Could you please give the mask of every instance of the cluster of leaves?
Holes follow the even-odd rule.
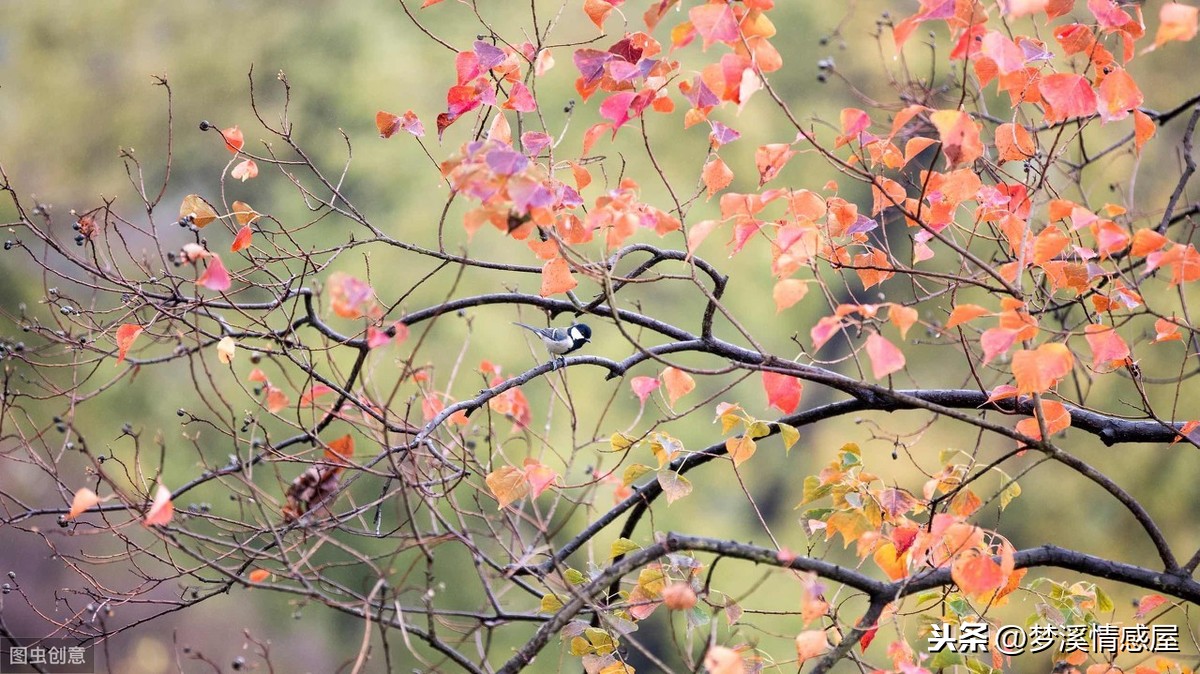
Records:
[[[163,257],[181,271],[148,281],[62,252],[51,232],[23,213],[20,224],[80,272],[134,297],[88,315],[96,360],[114,357],[122,373],[198,355],[216,402],[207,418],[180,408],[183,421],[219,428],[237,450],[227,467],[210,467],[174,493],[155,477],[124,480],[95,460],[63,513],[66,527],[124,510],[222,578],[223,585],[272,583],[413,636],[466,671],[517,672],[556,637],[590,674],[633,674],[629,650],[641,623],[669,611],[685,615],[683,661],[722,674],[816,661],[816,672],[867,651],[881,629],[895,633],[874,671],[922,674],[961,664],[976,672],[1003,668],[1005,660],[932,657],[916,645],[932,622],[992,621],[1018,591],[1037,599],[1036,617],[1078,625],[1116,610],[1098,585],[1025,579],[1032,565],[1057,566],[1117,579],[1150,591],[1135,618],[1196,598],[1200,553],[1181,564],[1149,514],[1121,485],[1064,449],[1055,438],[1074,425],[1111,441],[1196,442],[1199,422],[1160,413],[1138,362],[1198,341],[1187,309],[1200,259],[1184,225],[1200,208],[1181,206],[1193,161],[1164,205],[1092,204],[1079,176],[1096,158],[1120,151],[1137,158],[1176,112],[1154,113],[1128,67],[1133,60],[1197,33],[1197,8],[1165,2],[1150,45],[1141,6],[1109,0],[921,0],[917,13],[887,26],[899,58],[919,26],[948,33],[959,102],[949,104],[930,81],[884,112],[846,107],[828,134],[798,121],[770,79],[784,67],[771,0],[653,0],[636,29],[571,47],[552,46],[540,25],[519,42],[487,34],[453,55],[443,110],[376,114],[378,135],[424,145],[425,118],[435,115],[438,140],[469,135],[433,161],[461,218],[462,241],[488,248],[509,241],[534,264],[519,265],[398,241],[370,222],[294,144],[290,127],[269,128],[303,159],[250,156],[238,126],[218,131],[232,159],[227,176],[243,184],[273,165],[321,215],[345,217],[371,238],[314,252],[295,242],[298,231],[238,200],[218,206],[195,193],[183,198],[176,223],[195,237]],[[816,474],[802,477],[801,525],[812,544],[805,555],[784,549],[759,513],[775,549],[669,534],[638,538],[637,521],[663,497],[667,505],[696,494],[686,473],[719,458],[741,484],[764,440],[778,435],[787,454],[806,425],[852,412],[916,409],[1006,440],[999,459],[983,464],[984,441],[964,458],[941,457],[919,486],[869,472],[860,446],[846,443]],[[623,361],[573,355],[567,367],[597,365],[616,378],[651,360],[659,373],[628,378],[638,417],[623,430],[605,429],[558,452],[521,386],[558,370],[555,362],[509,376],[491,359],[474,368],[484,389],[464,397],[447,349],[420,365],[411,327],[484,304],[524,304],[556,314],[585,313],[617,325],[636,354]],[[1143,527],[1164,568],[1137,569],[1055,548],[1035,559],[978,521],[992,499],[1002,513],[1023,490],[1000,466],[1032,451],[1099,485]],[[455,297],[418,310],[405,305],[409,292],[386,291],[338,265],[366,244],[467,269],[501,270],[538,279],[538,292]],[[705,554],[779,568],[802,589],[794,659],[773,652],[745,631],[743,600],[725,592]],[[801,355],[779,356],[739,322],[739,308],[722,301],[726,279],[702,256],[720,232],[729,257],[759,255],[777,314],[814,316],[794,338]],[[692,281],[703,310],[699,335],[622,305],[617,294],[641,282]],[[708,149],[689,175],[691,197],[658,165],[646,118],[651,115],[708,131]],[[442,606],[431,546],[448,540],[470,552],[488,596],[475,613]],[[547,128],[537,92],[556,78],[554,49],[571,48],[568,80],[595,121],[575,137]],[[721,378],[736,370],[752,378],[779,419],[760,419],[748,399],[717,403],[711,445],[693,450],[668,423],[700,415],[736,385]],[[174,501],[213,480],[237,480],[257,509],[210,523],[199,510],[176,518]],[[354,538],[383,539],[384,503],[395,503],[396,556],[428,565],[424,585],[353,545]],[[379,576],[374,591],[357,592],[306,561],[326,542]],[[743,138],[734,115],[760,103],[781,121],[744,166],[723,149]],[[495,669],[487,646],[473,662],[464,649],[482,632],[521,622],[541,625]],[[75,222],[90,252],[120,240],[133,225],[97,208]],[[606,148],[640,131],[651,170],[610,178]],[[1139,396],[1139,416],[1087,399],[1090,384],[1125,374]],[[899,390],[918,354],[916,327],[949,364],[922,388]],[[562,9],[602,31],[616,31],[624,0],[585,0]],[[784,185],[792,161],[818,157],[839,176],[820,187]],[[578,562],[606,525],[630,513],[608,555]],[[582,503],[597,519],[578,531],[558,531],[555,512]],[[564,372],[555,389],[575,434],[580,417]],[[1120,128],[1125,138],[1088,155],[1094,127]],[[848,399],[803,409],[813,385],[844,393]],[[720,371],[692,367],[673,357],[684,350],[721,361]],[[431,626],[446,617],[471,624],[453,642]],[[687,410],[679,403],[710,382],[725,389]],[[217,386],[211,364],[233,371],[243,391]],[[754,348],[717,337],[717,313]],[[664,183],[671,203],[654,203],[646,178]],[[207,527],[245,527],[230,546]],[[274,486],[257,483],[254,467],[279,468]],[[313,353],[353,353],[349,371],[332,355],[319,365]],[[306,188],[293,172],[306,165],[321,189]],[[837,537],[858,565],[835,565]],[[617,266],[641,252],[652,258],[625,274]],[[994,495],[977,492],[984,475],[1001,477]],[[405,621],[404,612],[429,615],[427,632]],[[628,327],[661,335],[666,344],[645,344]],[[869,608],[848,621],[846,593]],[[1171,661],[1132,671],[1187,671]],[[666,264],[686,265],[687,274],[650,274]],[[614,491],[612,508],[598,507],[600,487]],[[1010,104],[1002,116],[987,112],[988,98]],[[224,419],[238,406],[248,410],[241,426]],[[1188,153],[1199,111],[1187,126],[1183,146]],[[372,509],[374,531],[353,525]],[[1062,659],[1071,668],[1089,662],[1077,652]],[[462,9],[428,0],[428,13]],[[68,337],[47,330],[47,344],[67,344]],[[228,233],[226,260],[211,248]],[[1088,672],[1117,671],[1110,662],[1094,662]],[[390,390],[377,380],[397,364]],[[938,388],[956,376],[966,389]]]

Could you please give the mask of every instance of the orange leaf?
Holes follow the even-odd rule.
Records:
[[[799,279],[785,279],[776,283],[773,289],[773,297],[778,313],[792,306],[804,298],[808,291],[808,283]]]
[[[961,304],[954,307],[945,326],[946,330],[968,322],[990,313],[987,309],[975,304]]]
[[[117,329],[115,338],[118,349],[118,359],[115,363],[119,364],[125,360],[126,355],[132,344],[144,329],[141,325],[135,324],[123,324]]]
[[[976,550],[968,550],[956,557],[951,569],[952,579],[967,596],[978,597],[991,593],[1002,587],[1006,580],[1006,576],[1000,566],[989,555],[983,554]]]
[[[821,655],[829,650],[830,646],[825,633],[823,630],[807,630],[797,635],[795,641],[799,665],[810,659]]]
[[[872,373],[875,379],[882,379],[895,372],[905,368],[905,358],[902,352],[892,343],[877,333],[873,333],[867,339],[866,348],[868,356],[872,366]]]
[[[517,500],[525,496],[528,492],[529,488],[524,471],[512,466],[504,466],[488,474],[485,478],[485,482],[492,494],[498,500],[498,509],[502,509]]]
[[[1066,345],[1061,343],[1046,343],[1033,350],[1021,350],[1014,354],[1011,365],[1019,393],[1024,394],[1042,393],[1055,386],[1058,381],[1070,372],[1074,364],[1074,357]]]
[[[722,646],[713,646],[705,653],[704,668],[711,674],[742,674],[744,670],[744,662],[741,654],[730,648]]]
[[[149,508],[144,517],[142,522],[144,526],[167,525],[172,519],[174,510],[170,491],[163,485],[160,482],[157,487],[155,496]]]
[[[1156,134],[1157,126],[1153,119],[1139,110],[1134,110],[1135,145],[1139,154],[1145,143]]]
[[[891,541],[887,541],[874,551],[873,559],[889,579],[895,581],[908,576],[908,558],[906,554],[897,552],[896,547]]]
[[[779,410],[785,414],[791,414],[799,405],[803,389],[803,384],[801,380],[793,376],[764,370],[762,374],[764,388],[766,392],[769,406]]]
[[[733,462],[735,467],[739,466],[753,456],[756,450],[756,442],[748,435],[741,436],[727,439],[725,444],[727,452]]]
[[[1129,357],[1130,350],[1127,344],[1113,328],[1105,326],[1092,324],[1085,327],[1085,337],[1093,353],[1093,369],[1102,372],[1109,371],[1124,364],[1125,359]]]
[[[1136,257],[1143,257],[1153,252],[1160,250],[1170,240],[1163,235],[1151,228],[1143,228],[1138,230],[1134,233],[1129,254]]]
[[[183,200],[180,207],[179,214],[181,220],[188,220],[198,228],[202,228],[213,221],[218,217],[216,210],[203,198],[195,194],[189,194]]]
[[[1160,25],[1155,37],[1154,48],[1171,41],[1189,41],[1197,35],[1198,23],[1198,15],[1200,8],[1180,3],[1163,3],[1159,13]]]
[[[1154,339],[1154,343],[1159,343],[1169,341],[1181,340],[1182,336],[1179,333],[1179,326],[1173,322],[1174,317],[1171,319],[1160,318],[1155,321],[1155,327],[1156,335]]]
[[[287,407],[290,402],[286,394],[280,389],[270,384],[266,384],[264,388],[266,392],[266,399],[265,404],[269,412],[273,413],[277,413]]]
[[[566,292],[575,288],[579,284],[572,276],[569,264],[563,257],[555,257],[544,265],[542,271],[542,283],[540,291],[541,296],[546,297],[554,294]]]
[[[1098,112],[1105,123],[1126,118],[1131,110],[1135,109],[1143,103],[1144,97],[1133,78],[1123,69],[1116,66],[1110,66],[1111,69],[1100,84],[1097,91],[1099,102]]]
[[[693,378],[685,372],[673,367],[668,367],[663,370],[661,377],[667,389],[669,401],[672,406],[682,397],[691,392],[695,387],[695,382]]]
[[[732,182],[734,175],[722,159],[717,156],[704,165],[702,172],[702,179],[704,184],[707,189],[709,199],[717,192],[725,188]]]
[[[248,580],[253,583],[260,583],[266,581],[271,576],[270,572],[264,569],[254,569],[248,576]]]
[[[66,516],[66,519],[70,520],[74,519],[84,512],[100,503],[100,499],[95,492],[88,488],[84,487],[75,492],[69,512]]]
[[[757,148],[755,155],[755,164],[760,176],[760,187],[774,178],[783,167],[796,153],[789,144],[780,143],[763,145]]]
[[[893,303],[889,308],[889,321],[895,325],[899,330],[902,338],[905,338],[910,327],[917,321],[918,313],[916,309]]]
[[[1030,133],[1024,126],[1011,123],[1006,123],[999,126],[995,133],[995,139],[999,161],[1009,160],[1022,161],[1032,158],[1036,153],[1035,141]]]
[[[963,110],[940,110],[930,114],[930,119],[937,129],[943,145],[943,151],[950,166],[972,163],[982,155],[983,146],[980,137],[980,126]]]
[[[244,137],[238,126],[225,129],[220,132],[225,142],[226,149],[235,155],[242,150],[244,143]]]
[[[1070,413],[1062,403],[1051,400],[1041,400],[1041,413],[1049,434],[1053,435],[1070,427],[1071,419]],[[1015,428],[1017,432],[1034,439],[1042,439],[1040,426],[1036,417],[1031,417],[1018,422]]]
[[[237,252],[250,246],[252,241],[252,228],[247,224],[240,228],[231,246],[231,252]]]
[[[1034,239],[1033,258],[1033,263],[1040,265],[1052,260],[1070,244],[1070,239],[1057,225],[1049,225],[1040,232]]]
[[[353,438],[349,433],[339,438],[328,442],[328,446],[324,453],[325,460],[337,465],[344,466],[352,458],[354,451],[354,442]]]

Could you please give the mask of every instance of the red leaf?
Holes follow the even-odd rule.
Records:
[[[115,362],[118,364],[124,361],[127,353],[135,339],[142,333],[144,329],[141,325],[135,324],[124,324],[117,329],[115,338],[118,349],[118,360]]]
[[[196,280],[197,285],[219,292],[223,292],[229,290],[231,286],[231,279],[229,274],[218,255],[212,253],[208,258],[206,268],[202,275]]]
[[[303,393],[300,399],[300,405],[305,406],[311,404],[319,397],[333,393],[333,389],[327,385],[323,384],[314,384],[310,389]]]
[[[231,245],[231,252],[237,252],[250,246],[252,241],[252,230],[249,224],[240,228]]]
[[[950,165],[971,164],[982,155],[983,146],[980,137],[980,126],[966,112],[959,110],[940,110],[930,114],[930,119],[938,130],[945,154]]]
[[[225,142],[226,149],[234,154],[242,150],[244,143],[244,137],[238,126],[225,129],[220,132]]]
[[[1044,76],[1038,83],[1039,91],[1050,108],[1046,114],[1046,121],[1051,122],[1061,121],[1074,117],[1087,117],[1097,112],[1097,98],[1089,81],[1082,75],[1067,73],[1056,73]]]
[[[792,414],[800,403],[803,389],[803,384],[801,380],[789,375],[763,370],[762,375],[764,388],[766,392],[769,406],[779,410],[785,414]]]

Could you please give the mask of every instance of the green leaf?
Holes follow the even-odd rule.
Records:
[[[1021,487],[1017,482],[1013,481],[1008,484],[1000,493],[1000,510],[1002,511],[1015,499],[1021,494]]]
[[[624,485],[628,486],[647,473],[653,471],[654,469],[643,464],[636,463],[627,467],[623,474],[622,480]]]
[[[588,641],[582,637],[575,637],[571,640],[570,649],[571,655],[579,657],[591,653],[594,649]]]
[[[809,503],[820,499],[828,495],[832,490],[832,484],[822,485],[818,476],[810,475],[805,478],[803,484],[803,499],[799,505],[805,505]]]
[[[612,558],[629,553],[629,552],[640,549],[641,546],[626,538],[619,538],[610,545],[610,558]]]
[[[1097,601],[1097,609],[1102,613],[1110,613],[1115,611],[1115,606],[1111,598],[1098,586],[1095,589]]]
[[[928,664],[927,668],[931,671],[939,671],[957,665],[964,665],[963,658],[960,654],[951,652],[947,648],[934,654]]]
[[[839,449],[839,457],[843,468],[849,468],[861,464],[861,450],[856,443],[847,443]]]
[[[748,426],[746,433],[749,437],[755,439],[766,436],[770,434],[770,425],[765,422],[756,420]]]
[[[585,575],[577,570],[569,567],[564,573],[564,579],[569,583],[573,585],[580,585],[588,581]]]
[[[800,432],[794,427],[784,423],[778,423],[777,425],[780,431],[780,434],[785,446],[785,452],[790,452],[790,450],[800,438]]]
[[[585,632],[585,636],[593,647],[597,655],[606,655],[616,650],[617,643],[609,633],[602,629],[589,627]]]
[[[564,605],[561,599],[557,597],[554,593],[548,593],[542,597],[539,610],[543,613],[555,613],[564,607]]]
[[[612,452],[622,452],[628,450],[636,444],[637,438],[616,431],[610,438],[610,444]]]

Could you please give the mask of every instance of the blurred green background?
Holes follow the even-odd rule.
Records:
[[[469,138],[471,119],[458,121],[438,144],[433,123],[453,76],[452,53],[420,34],[396,2],[177,3],[8,1],[0,25],[0,160],[20,198],[47,204],[67,240],[71,209],[86,210],[111,197],[127,218],[144,220],[117,151],[132,148],[155,192],[162,174],[168,134],[164,93],[151,76],[166,75],[174,95],[172,183],[156,217],[169,224],[183,195],[195,192],[214,198],[229,157],[214,134],[197,131],[199,120],[243,129],[248,152],[262,152],[261,138],[286,153],[255,121],[248,94],[251,65],[259,110],[269,123],[278,123],[284,94],[275,74],[285,71],[293,93],[287,118],[295,125],[295,140],[331,176],[340,174],[350,139],[354,153],[344,192],[381,230],[406,241],[435,246],[447,188],[426,154],[405,133],[383,142],[374,128],[375,111],[413,109],[426,124],[425,147],[440,162]],[[694,495],[656,513],[652,527],[768,543],[741,489],[749,491],[783,546],[799,551],[809,546],[797,520],[801,479],[830,461],[844,441],[861,442],[869,469],[888,482],[917,492],[949,448],[994,458],[1009,447],[945,423],[925,430],[926,416],[902,413],[842,419],[803,431],[801,443],[787,457],[769,440],[733,486],[724,462],[693,473]],[[112,657],[112,672],[170,672],[184,645],[224,665],[245,654],[243,631],[270,644],[276,671],[332,672],[355,657],[363,627],[357,620],[264,591],[236,591],[128,632]],[[902,17],[915,11],[917,2],[875,0],[845,3],[784,2],[772,13],[785,66],[771,81],[799,117],[830,139],[841,108],[895,99],[897,62],[870,37],[883,11]],[[1053,465],[1020,478],[1025,494],[1001,514],[991,505],[979,523],[1005,533],[1018,548],[1050,541],[1136,563],[1152,563],[1152,551],[1125,511],[1093,486]],[[122,424],[165,438],[167,484],[181,483],[197,472],[197,453],[181,436],[175,409],[196,407],[197,399],[170,368],[144,368],[137,379],[81,408],[72,421],[93,446],[128,453]],[[1195,451],[1157,446],[1105,448],[1089,436],[1070,431],[1064,445],[1114,477],[1147,506],[1182,552],[1199,546]],[[715,233],[700,251],[732,277],[727,297],[739,321],[780,354],[794,356],[793,333],[807,343],[808,327],[828,311],[815,296],[778,317],[770,298],[769,252],[760,244],[727,261],[724,233]],[[508,321],[539,319],[499,305],[438,321],[431,336],[445,351],[427,349],[423,357],[448,367],[464,342],[468,370],[485,357],[515,373],[534,363],[523,336]],[[738,176],[731,191],[754,190],[753,151],[761,143],[793,140],[764,91],[738,115],[726,109],[713,114],[745,135],[720,153]],[[681,192],[691,194],[708,151],[707,126],[681,130],[677,115],[647,120],[658,160]],[[1196,54],[1194,42],[1133,61],[1130,67],[1153,108],[1168,108],[1200,88],[1200,79],[1182,53]],[[14,570],[30,593],[43,599],[74,578],[48,559],[36,537],[10,530],[0,532],[0,570]],[[432,262],[378,247],[345,254],[333,268],[367,277],[383,298],[434,268]],[[311,219],[291,182],[265,165],[258,179],[228,184],[226,198],[242,200],[288,224]],[[1159,209],[1178,175],[1178,123],[1165,129],[1140,162],[1135,206]],[[609,416],[579,426],[602,437],[633,422],[638,409],[626,382],[606,382],[599,371],[577,368],[570,372],[571,391],[583,401],[617,399]],[[26,258],[0,254],[0,307],[11,316],[20,303],[52,322],[43,280]],[[629,129],[597,149],[610,157],[595,177],[612,185],[624,159],[647,200],[667,209],[666,191],[646,168],[641,139]],[[695,330],[701,303],[684,285],[661,283],[626,293],[622,301]],[[944,367],[945,351],[914,327],[907,370],[895,384],[961,386],[967,375]],[[1119,152],[1087,171],[1084,192],[1066,198],[1122,202],[1132,189],[1132,156]],[[450,212],[447,246],[501,261],[536,264],[524,245],[485,227],[469,244],[456,225],[462,209]],[[552,136],[562,131],[575,75],[568,48],[558,48],[556,67],[539,86],[539,101]],[[75,483],[49,484],[38,471],[7,461],[0,482],[31,504],[61,506]],[[428,29],[464,50],[481,30],[464,4],[447,2],[417,14]],[[794,159],[776,183],[818,189],[837,175],[813,153]],[[540,279],[471,271],[456,288],[461,296],[513,287],[535,293]],[[719,440],[706,410],[665,427],[693,450]],[[754,620],[768,629],[741,633],[788,658],[797,621]],[[512,2],[479,2],[483,18],[500,34],[517,35],[526,18]],[[554,42],[586,41],[597,34],[576,2],[568,2]],[[350,239],[352,225],[332,218],[307,229],[301,241],[324,248]],[[917,45],[907,50],[911,73],[947,72],[945,34],[936,52]],[[590,352],[621,359],[632,351],[614,329],[592,320],[597,336]],[[740,401],[753,415],[770,416],[756,377],[717,398]],[[449,592],[470,607],[474,591],[453,574],[471,574],[469,559],[442,559]],[[570,115],[566,157],[576,154],[582,130],[599,120],[594,100]],[[421,287],[401,308],[410,311],[441,301],[450,286],[449,274]],[[1133,391],[1126,386],[1101,383],[1090,392],[1097,406],[1120,412]],[[800,590],[793,585],[777,593],[752,595],[756,609],[795,610]],[[721,587],[733,593],[759,579],[755,570],[728,564]],[[539,429],[552,402],[546,385],[526,386]],[[10,630],[38,621],[10,598],[4,608]],[[1180,354],[1142,362],[1147,373],[1168,377]],[[819,84],[817,62],[831,57],[852,88],[836,77]],[[68,411],[61,400],[30,411],[37,425]],[[883,286],[896,296],[861,295],[861,301],[908,300],[903,282]],[[558,671],[559,646],[552,643],[535,670]],[[803,405],[814,406],[838,396],[809,384]],[[167,249],[186,243],[185,231],[163,229]],[[693,208],[689,223],[714,215],[716,201]],[[694,403],[717,391],[720,383],[701,379]],[[202,449],[212,464],[237,449],[217,446]],[[1193,400],[1185,398],[1175,418],[1200,417]],[[1014,616],[1033,610],[1029,596],[1015,596]],[[457,395],[469,396],[480,383],[463,375]],[[225,382],[234,387],[250,366],[242,360]],[[841,194],[867,208],[870,196],[861,189]],[[910,448],[876,438],[909,433]],[[629,2],[631,26],[640,27],[641,4]],[[1028,456],[1005,466],[1010,476],[1035,460]],[[598,49],[620,37],[616,17]],[[1128,132],[1128,122],[1100,132],[1115,139]],[[611,458],[599,454],[574,468],[597,464],[611,467]],[[1141,593],[1107,587],[1124,604]],[[196,501],[220,499],[222,490],[197,492]],[[538,2],[542,16],[554,16],[559,4]],[[941,321],[945,315],[923,307],[922,321]],[[998,476],[979,487],[988,496],[1001,486]],[[829,558],[853,564],[853,554],[834,550]],[[519,465],[523,447],[516,442],[507,457]],[[8,201],[0,204],[0,220],[15,218]],[[374,364],[386,380],[391,354]],[[991,100],[995,114],[1005,116],[1007,102]],[[591,518],[577,511],[567,531]],[[737,339],[729,324],[720,324],[722,337]],[[577,292],[586,299],[598,288],[585,285]],[[647,365],[632,375],[657,374]],[[710,368],[721,363],[684,360]],[[602,550],[615,534],[597,540]],[[665,244],[683,246],[678,234]]]

